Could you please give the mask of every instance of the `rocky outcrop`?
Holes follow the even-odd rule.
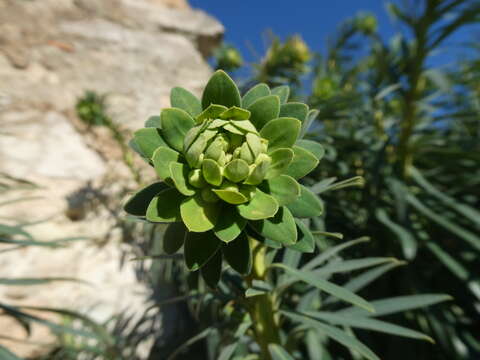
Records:
[[[74,111],[77,99],[89,89],[106,96],[108,112],[117,125],[127,131],[140,127],[148,116],[157,114],[160,108],[169,106],[169,91],[174,86],[181,85],[196,93],[200,92],[212,71],[204,59],[220,41],[223,33],[223,26],[202,11],[191,9],[185,0],[0,0],[0,172],[34,182],[39,188],[22,190],[15,197],[36,197],[30,200],[0,207],[0,216],[5,215],[14,222],[19,220],[35,224],[27,228],[36,239],[47,240],[69,237],[87,237],[63,249],[29,248],[0,254],[1,276],[20,277],[66,276],[86,280],[91,286],[68,283],[53,283],[47,286],[24,288],[0,288],[0,299],[9,303],[68,307],[88,312],[100,321],[126,309],[143,309],[150,295],[148,287],[138,281],[138,272],[133,262],[123,261],[126,253],[122,230],[118,226],[120,204],[133,181],[131,173],[123,161],[117,145],[108,131],[88,129],[79,122]],[[6,330],[9,336],[22,336],[21,329],[15,329],[13,324],[3,324],[0,316],[0,335]],[[28,355],[37,349],[8,342],[7,346],[21,355]],[[46,342],[45,333],[33,331],[33,341]]]

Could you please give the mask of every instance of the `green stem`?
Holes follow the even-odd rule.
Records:
[[[275,296],[272,292],[248,298],[250,316],[253,324],[255,339],[259,345],[261,350],[261,360],[272,360],[268,348],[269,343],[280,344],[280,339],[278,318],[275,314],[276,310],[275,302]],[[266,247],[257,240],[250,238],[250,242],[253,256],[252,272],[245,280],[251,285],[254,280],[265,280],[267,267],[265,259],[266,251]]]

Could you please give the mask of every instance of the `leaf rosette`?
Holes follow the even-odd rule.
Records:
[[[222,70],[214,73],[204,89],[201,101],[184,88],[174,88],[171,93],[171,108],[163,109],[160,115],[149,118],[144,128],[137,131],[129,145],[153,166],[161,181],[151,184],[135,193],[125,205],[126,212],[154,223],[171,223],[164,236],[164,248],[167,253],[174,253],[183,246],[186,265],[191,271],[200,270],[208,285],[214,286],[220,277],[223,259],[235,270],[243,274],[249,274],[251,266],[250,236],[275,247],[286,246],[302,251],[312,252],[314,248],[313,237],[300,218],[320,216],[323,208],[321,200],[297,181],[315,169],[324,152],[322,146],[314,141],[302,139],[317,113],[302,103],[288,102],[289,87],[282,86],[271,89],[265,84],[258,84],[241,96],[235,82]]]

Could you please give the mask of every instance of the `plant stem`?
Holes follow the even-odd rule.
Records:
[[[272,293],[265,293],[267,294],[258,295],[247,299],[249,304],[249,311],[253,325],[255,338],[261,349],[261,359],[266,360],[272,360],[268,348],[269,343],[280,344],[280,339],[278,318],[275,314],[276,310],[275,301],[275,295]],[[266,251],[266,247],[257,240],[250,238],[250,243],[252,250],[253,257],[252,270],[251,274],[246,277],[246,281],[251,285],[254,280],[265,280],[267,267],[265,259]]]

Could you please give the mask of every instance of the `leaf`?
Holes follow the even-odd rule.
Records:
[[[271,95],[260,98],[246,108],[250,111],[251,115],[249,121],[258,129],[263,128],[269,121],[278,117],[280,109],[280,101],[278,97],[279,96]]]
[[[238,205],[238,210],[241,216],[246,219],[251,220],[259,220],[268,218],[272,217],[277,213],[278,209],[278,204],[276,200],[271,196],[262,192],[262,191],[257,188],[252,198],[249,203],[245,204]]]
[[[156,182],[145,187],[141,189],[131,196],[127,202],[124,206],[124,210],[128,213],[135,216],[145,216],[149,205],[151,201],[159,192],[169,188],[166,184],[162,182]],[[1,227],[0,232],[1,234]]]
[[[264,179],[268,170],[271,160],[267,155],[261,153],[262,158],[261,160],[259,156],[256,160],[256,164],[251,172],[247,178],[244,182],[244,184],[251,185],[259,185]]]
[[[192,188],[188,182],[188,168],[186,165],[176,162],[170,162],[170,173],[176,188],[182,194],[187,196],[191,196],[195,194],[195,190]]]
[[[184,250],[185,264],[190,271],[195,271],[199,269],[211,259],[221,247],[221,242],[216,238],[212,232],[203,232],[201,233],[187,232],[185,237]]]
[[[264,281],[254,279],[251,286],[245,292],[245,297],[251,297],[260,295],[268,293],[273,291],[273,287],[268,283]]]
[[[336,312],[346,315],[353,316],[382,316],[430,306],[442,302],[453,299],[448,295],[436,294],[423,294],[421,295],[399,296],[370,302],[375,309],[375,314],[369,313],[357,308],[351,307]]]
[[[145,127],[148,128],[148,127],[159,128],[161,129],[161,120],[160,116],[150,116],[145,123]]]
[[[220,120],[221,119],[232,120],[248,120],[250,117],[250,112],[247,110],[239,107],[233,106],[219,115]]]
[[[323,204],[320,198],[303,185],[300,185],[300,196],[293,202],[287,205],[288,208],[292,213],[295,217],[306,218],[312,217],[319,216],[323,213]]]
[[[302,252],[308,253],[312,253],[315,248],[315,240],[313,236],[307,226],[300,220],[296,219],[298,238],[296,243],[292,245],[288,246],[288,248]]]
[[[359,291],[380,277],[387,272],[397,267],[406,264],[398,260],[398,262],[388,263],[369,270],[353,278],[343,285],[346,288],[355,293]]]
[[[319,162],[319,161],[315,155],[309,151],[299,146],[293,146],[294,156],[292,161],[287,169],[286,174],[291,176],[296,179],[299,179],[303,177],[308,174],[316,168]]]
[[[248,120],[232,120],[231,122],[230,120],[230,125],[232,125],[243,133],[248,132],[246,133],[258,134],[258,133],[254,125]]]
[[[229,189],[212,189],[213,192],[221,199],[230,204],[236,205],[241,204],[247,203],[249,199],[237,189],[231,188]]]
[[[169,146],[162,137],[158,128],[144,128],[138,130],[134,132],[134,143],[137,145],[141,152],[146,158],[151,159],[153,155],[155,150],[159,147],[163,146],[168,148]]]
[[[183,222],[191,232],[204,232],[213,228],[218,218],[220,207],[218,203],[205,202],[199,193],[194,196],[185,198],[180,205],[180,211]]]
[[[250,273],[252,265],[252,255],[248,238],[245,233],[241,233],[236,239],[223,246],[222,250],[224,254],[225,258],[227,262],[234,270],[243,275],[247,275]]]
[[[297,228],[293,217],[289,210],[285,207],[280,207],[273,218],[265,219],[257,221],[249,221],[254,230],[264,237],[281,243],[285,245],[293,245],[297,240]]]
[[[147,220],[153,222],[177,222],[181,220],[180,213],[180,205],[185,197],[175,189],[171,188],[163,190],[158,194],[154,197],[147,208],[146,217]]]
[[[224,176],[229,180],[235,183],[241,182],[242,180],[246,179],[249,174],[249,166],[245,160],[239,159],[234,159],[227,164],[224,169]]]
[[[170,255],[175,253],[183,246],[186,233],[187,230],[184,224],[180,222],[170,223],[165,231],[163,238],[163,249],[165,253]]]
[[[294,360],[294,358],[287,353],[285,349],[284,349],[279,345],[271,343],[272,344],[268,344],[268,347],[272,360]]]
[[[293,150],[289,148],[279,148],[269,153],[270,158],[271,157],[272,161],[267,171],[265,179],[271,179],[276,177],[286,172],[286,170],[292,161],[294,156]]]
[[[370,257],[368,258],[357,259],[349,260],[344,260],[333,262],[325,266],[314,272],[318,275],[323,276],[328,276],[332,274],[337,273],[349,272],[375,266],[386,263],[396,263],[400,262],[396,259],[391,257]]]
[[[295,118],[303,122],[306,118],[308,111],[308,107],[306,104],[297,102],[291,102],[289,103],[281,104],[279,117],[288,117]]]
[[[367,311],[374,312],[375,308],[368,302],[359,296],[344,288],[319,277],[315,273],[303,270],[294,269],[283,264],[275,263],[270,266],[283,269],[295,279],[303,281],[327,293],[347,302],[367,310]]]
[[[244,95],[242,99],[242,106],[243,108],[247,108],[257,100],[260,98],[270,95],[270,91],[269,86],[263,83],[260,83],[249,89]]]
[[[228,110],[228,108],[222,105],[214,104],[210,104],[203,112],[198,115],[196,119],[196,123],[200,124],[209,119],[215,119],[219,118],[221,114]]]
[[[311,125],[319,113],[319,111],[315,109],[311,109],[308,113],[306,118],[302,123],[300,134],[300,138],[303,138],[309,129]]]
[[[290,90],[289,86],[285,85],[281,85],[276,87],[271,90],[272,95],[276,95],[279,97],[281,105],[287,102],[290,94]]]
[[[323,157],[325,153],[325,150],[323,146],[319,143],[315,141],[301,139],[296,142],[296,145],[310,152],[320,161]]]
[[[202,277],[206,283],[209,287],[215,289],[221,277],[222,269],[222,251],[217,251],[200,270]]]
[[[325,334],[329,337],[343,345],[350,350],[354,350],[358,352],[366,358],[370,360],[380,360],[371,350],[362,343],[355,338],[347,334],[336,327],[330,326],[302,315],[296,314],[292,312],[286,311],[282,311],[280,312],[293,320],[315,328]]]
[[[282,206],[293,202],[300,196],[301,192],[301,188],[297,181],[291,177],[287,175],[281,175],[274,178],[265,181],[262,185],[262,189],[267,193],[273,196],[277,201],[280,206]]]
[[[293,146],[297,139],[299,132],[301,124],[299,120],[292,118],[282,117],[284,118],[277,118],[268,122],[266,125],[261,128],[260,132],[260,136],[265,139],[269,140],[268,147],[268,152],[270,153],[275,150],[281,148],[289,148]]]
[[[162,146],[162,147],[157,148],[153,154],[152,158],[152,162],[154,166],[155,170],[157,174],[162,180],[167,181],[171,184],[171,179],[170,164],[174,162],[180,162],[180,154],[171,148]]]
[[[222,172],[220,167],[216,161],[209,159],[204,159],[202,163],[202,173],[205,180],[206,181],[212,185],[217,186],[219,186],[222,182]]]
[[[200,102],[198,98],[186,89],[179,87],[175,87],[171,90],[170,97],[171,107],[179,108],[185,111],[194,118],[202,112],[202,107]]]
[[[223,206],[221,210],[221,215],[218,219],[214,229],[215,234],[218,238],[224,242],[230,242],[238,237],[245,226],[247,221],[242,217],[238,213],[236,207],[232,206]]]
[[[180,109],[174,108],[170,108],[162,110],[161,115],[162,128],[161,133],[166,142],[174,149],[180,152],[183,150],[183,144],[185,136],[190,129],[194,127],[195,123],[194,119],[186,112]]]
[[[241,107],[241,100],[239,91],[234,81],[222,70],[217,70],[212,76],[208,82],[203,92],[202,99],[202,105],[203,109],[207,108],[211,104],[217,104],[225,106],[228,108],[234,106]]]

